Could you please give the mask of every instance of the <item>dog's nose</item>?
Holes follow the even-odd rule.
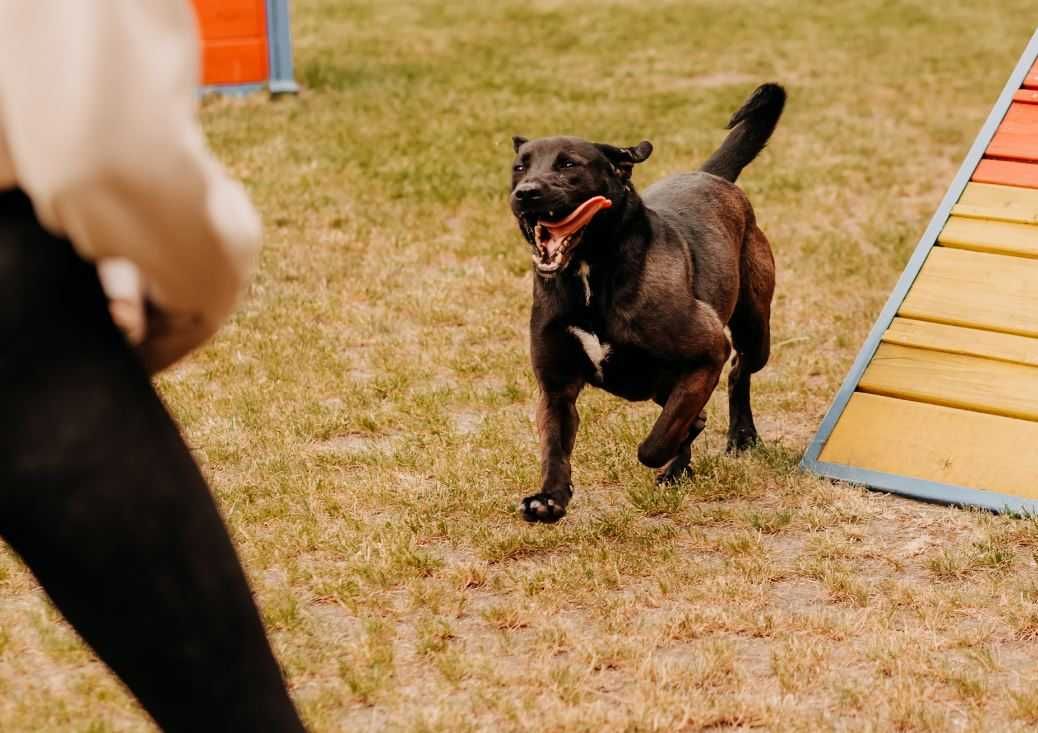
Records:
[[[514,191],[514,195],[517,200],[521,202],[528,202],[535,201],[543,197],[543,189],[541,185],[533,182],[525,182],[517,186]]]

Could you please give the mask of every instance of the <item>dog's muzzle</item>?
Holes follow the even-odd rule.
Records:
[[[581,240],[585,229],[597,213],[612,206],[612,202],[606,197],[599,195],[587,199],[568,215],[559,221],[551,221],[553,212],[547,212],[548,220],[538,220],[532,225],[533,243],[533,264],[541,275],[550,276],[565,268],[568,264],[572,253]]]

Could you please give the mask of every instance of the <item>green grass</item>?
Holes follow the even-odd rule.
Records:
[[[294,99],[207,100],[202,114],[212,146],[251,191],[268,227],[261,268],[236,317],[212,344],[159,381],[211,483],[246,565],[297,703],[314,730],[464,731],[469,730],[1028,730],[1038,719],[1037,527],[1032,523],[902,501],[820,481],[797,471],[798,458],[1031,32],[1032,2],[927,2],[608,1],[594,3],[295,0],[293,11],[298,76],[306,90]],[[660,490],[634,455],[657,410],[589,391],[581,398],[572,513],[557,526],[525,526],[513,510],[536,483],[535,388],[528,365],[529,258],[507,210],[511,136],[570,133],[626,146],[648,137],[657,151],[634,175],[638,185],[698,164],[719,144],[726,119],[757,83],[784,82],[791,99],[772,144],[742,178],[779,262],[772,363],[754,380],[756,416],[765,445],[740,458],[724,457],[725,397],[721,388],[696,447],[695,478]],[[78,642],[13,555],[0,552],[0,731],[122,731],[147,729],[147,721],[107,671]]]

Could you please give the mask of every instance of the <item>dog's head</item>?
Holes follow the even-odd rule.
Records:
[[[541,276],[550,277],[568,267],[581,245],[584,232],[598,213],[622,202],[625,192],[630,190],[629,180],[635,164],[645,161],[652,152],[652,145],[646,140],[633,147],[623,148],[570,137],[554,137],[531,140],[515,136],[513,143],[516,155],[513,165],[510,204],[521,230],[533,249],[533,263]]]

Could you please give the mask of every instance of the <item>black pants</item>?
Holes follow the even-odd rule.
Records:
[[[110,319],[94,268],[77,258],[68,242],[49,236],[37,223],[28,199],[18,191],[0,193],[0,534],[25,561],[61,612],[130,689],[162,728],[169,731],[303,731],[272,653],[238,559],[205,482],[148,377]]]

